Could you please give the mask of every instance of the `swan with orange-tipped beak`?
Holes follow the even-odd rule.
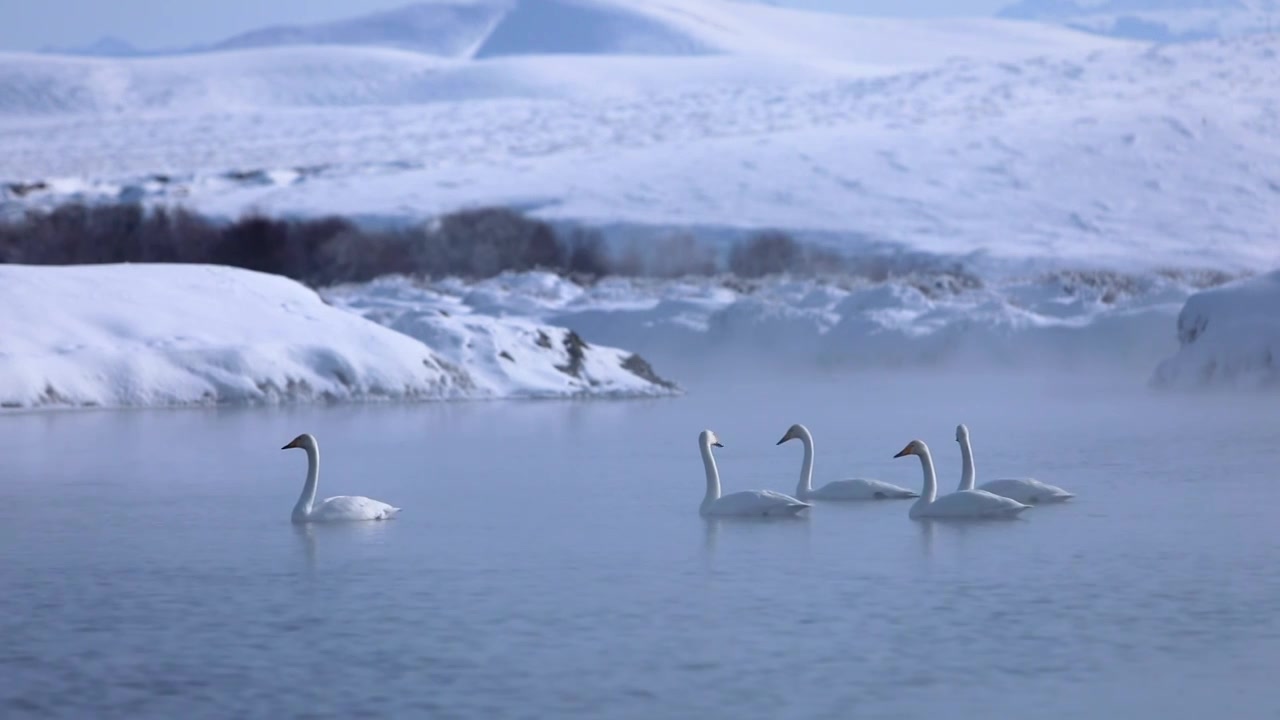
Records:
[[[335,496],[316,503],[315,498],[318,485],[319,458],[317,440],[311,435],[304,432],[281,449],[304,449],[308,462],[308,472],[302,493],[293,510],[291,518],[293,523],[308,523],[383,520],[392,519],[401,509],[363,496]]]
[[[909,515],[912,519],[939,518],[964,519],[981,519],[1012,518],[1030,507],[1022,503],[981,490],[964,490],[938,497],[936,474],[928,446],[923,441],[916,439],[893,457],[897,458],[915,455],[920,459],[924,478],[924,484],[921,496],[911,507]]]
[[[711,447],[723,447],[714,431],[704,430],[699,435],[699,448],[703,460],[706,479],[706,491],[700,507],[700,514],[704,516],[731,517],[793,517],[811,505],[784,494],[768,490],[748,490],[722,495],[718,470]]]

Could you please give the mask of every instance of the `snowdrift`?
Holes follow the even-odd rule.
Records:
[[[1198,293],[1189,297],[1177,318],[1177,336],[1180,346],[1176,354],[1162,362],[1155,371],[1151,381],[1154,386],[1168,388],[1191,388],[1217,386],[1247,388],[1280,386],[1280,270]]]

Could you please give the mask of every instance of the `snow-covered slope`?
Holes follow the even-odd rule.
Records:
[[[1190,388],[1216,386],[1230,386],[1245,388],[1280,386],[1280,270],[1197,293],[1189,298],[1177,318],[1177,336],[1180,346],[1177,353],[1160,364],[1151,378],[1155,386]]]
[[[1157,42],[1195,41],[1207,38],[1228,37],[1260,32],[1270,32],[1275,26],[1275,15],[1280,12],[1280,0],[1021,0],[999,12],[1000,17],[1048,22],[1105,35]]]
[[[586,346],[574,362],[564,329],[497,319],[442,328],[428,337],[436,347],[323,302],[315,292],[284,278],[225,267],[185,265],[119,265],[48,267],[0,265],[0,408],[134,406],[326,400],[424,399],[668,394],[674,389],[651,373],[643,362],[613,348]],[[512,369],[499,375],[490,366],[508,361]],[[436,312],[430,304],[417,303],[419,313]],[[358,291],[345,296],[354,305],[361,304]],[[540,345],[538,333],[555,341]],[[534,347],[529,349],[526,334],[534,334]]]
[[[1280,188],[1280,73],[1274,72],[1280,41],[1260,37],[1221,43],[1118,49],[1010,62],[958,61],[934,69],[866,75],[735,56],[679,59],[527,57],[466,63],[441,74],[425,70],[435,59],[391,50],[350,50],[362,58],[424,67],[398,75],[356,63],[342,74],[344,51],[326,50],[325,83],[280,82],[280,89],[254,89],[271,78],[234,67],[249,56],[237,53],[182,59],[218,63],[190,84],[162,82],[161,102],[207,109],[223,91],[179,102],[174,98],[216,85],[239,97],[283,97],[287,90],[320,98],[365,97],[382,104],[336,108],[279,108],[264,98],[254,110],[0,120],[0,176],[13,182],[0,201],[11,209],[46,206],[72,198],[180,202],[211,213],[235,217],[251,206],[272,212],[413,218],[478,204],[511,204],[553,219],[666,227],[747,228],[766,226],[827,233],[852,249],[891,247],[948,255],[985,251],[990,257],[1110,266],[1252,268],[1280,263],[1280,244],[1262,241],[1275,231]],[[275,66],[284,72],[293,60],[319,63],[308,49],[283,49]],[[454,100],[398,107],[395,102],[433,96]],[[377,77],[401,77],[396,90],[378,90]]]
[[[1280,263],[1280,244],[1271,242],[1280,192],[1280,73],[1274,73],[1280,40],[1264,37],[1154,49],[1024,21],[859,19],[716,0],[543,0],[514,9],[477,0],[475,6],[502,10],[487,43],[501,25],[562,46],[513,47],[453,58],[370,46],[278,47],[131,60],[9,55],[0,60],[0,215],[72,200],[181,203],[211,214],[236,217],[249,208],[280,214],[331,213],[404,222],[479,203],[513,205],[553,220],[657,229],[744,230],[769,226],[817,235],[857,252],[918,252],[1015,262],[1151,270],[1169,266],[1243,269]],[[631,41],[593,45],[554,20],[560,12],[593,12],[601,28],[660,28],[705,50],[622,55]]]
[[[95,113],[131,114],[158,111],[191,114],[253,109],[385,105],[506,97],[535,98],[606,96],[707,84],[786,84],[811,78],[927,67],[954,57],[1009,60],[1056,52],[1081,52],[1113,46],[1117,43],[1052,27],[990,19],[906,20],[863,18],[786,10],[724,0],[684,0],[665,2],[618,0],[444,0],[309,29],[268,29],[223,43],[217,52],[128,59],[92,58],[0,53],[0,117]]]

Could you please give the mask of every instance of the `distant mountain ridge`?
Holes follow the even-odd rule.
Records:
[[[310,25],[280,25],[253,30],[233,36],[204,48],[210,50],[240,49],[300,45],[373,45],[448,57],[469,56],[516,4],[516,0],[441,0],[436,2],[419,2],[395,9],[352,18]]]
[[[1245,35],[1270,31],[1280,12],[1280,0],[1021,0],[999,11],[998,16],[1003,18],[1049,22],[1088,32],[1123,38],[1166,43]]]
[[[127,41],[114,36],[105,35],[88,44],[71,46],[48,46],[41,48],[40,53],[100,57],[131,57],[147,54]]]
[[[246,32],[202,49],[219,50],[309,45],[344,45],[384,47],[449,58],[477,58],[537,54],[612,54],[679,55],[702,54],[715,50],[684,23],[673,22],[660,3],[623,0],[433,0],[348,19],[310,25],[277,26]]]

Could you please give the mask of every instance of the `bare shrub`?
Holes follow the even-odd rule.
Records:
[[[729,270],[736,275],[746,278],[753,278],[793,271],[799,268],[803,255],[803,249],[791,236],[783,232],[770,230],[761,232],[732,248],[729,254],[728,263]]]

